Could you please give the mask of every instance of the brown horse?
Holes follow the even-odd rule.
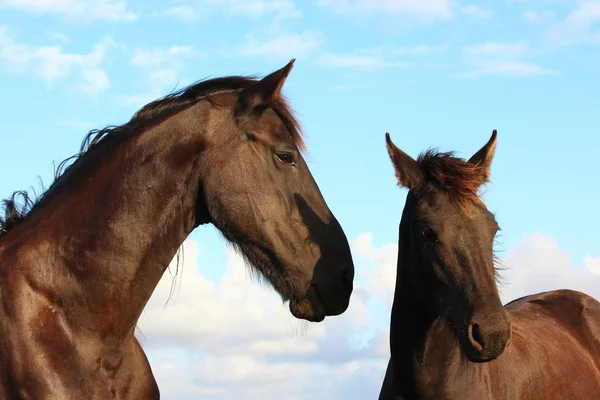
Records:
[[[567,290],[552,291],[518,299],[502,307],[496,284],[493,245],[498,226],[494,217],[487,209],[478,195],[479,188],[487,182],[496,145],[496,130],[489,142],[466,162],[450,153],[440,153],[431,150],[421,155],[416,161],[393,144],[388,134],[386,138],[388,151],[395,168],[399,185],[409,190],[400,225],[397,276],[392,310],[390,339],[391,357],[379,399],[433,399],[437,400],[452,399],[469,400],[600,399],[600,303],[583,293]]]
[[[315,322],[346,311],[353,286],[354,268],[346,236],[325,202],[300,152],[303,147],[299,127],[280,91],[294,61],[261,80],[245,77],[224,77],[200,82],[143,107],[125,125],[91,132],[78,157],[29,211],[8,199],[0,229],[0,399],[157,399],[160,395],[149,364],[133,333],[140,314],[168,265],[189,233],[200,224],[213,223],[243,254],[251,264],[288,302],[293,316]]]

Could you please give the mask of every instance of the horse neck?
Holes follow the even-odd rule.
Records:
[[[410,255],[410,219],[407,211],[411,203],[411,197],[409,193],[400,226],[398,249],[398,258],[396,284],[392,310],[390,337],[390,346],[394,369],[394,382],[402,382],[397,387],[406,398],[418,398],[417,381],[417,363],[424,358],[425,345],[433,324],[439,317],[429,305],[425,303],[415,287],[411,276],[412,262]]]
[[[194,207],[203,200],[198,198],[199,177],[196,168],[204,144],[200,132],[186,132],[180,120],[183,116],[176,115],[142,132],[106,139],[101,142],[63,175],[40,204],[22,224],[27,236],[34,233],[38,259],[43,260],[42,275],[38,265],[25,271],[33,285],[49,299],[60,299],[60,304],[71,326],[98,333],[104,337],[111,336],[121,338],[133,333],[137,320],[166,268],[187,236],[201,220]]]

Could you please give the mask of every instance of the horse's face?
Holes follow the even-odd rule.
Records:
[[[321,321],[327,316],[340,314],[347,309],[353,286],[354,268],[347,239],[342,229],[325,202],[300,152],[301,141],[293,119],[280,96],[279,90],[291,68],[291,64],[272,74],[238,94],[224,94],[215,101],[223,104],[210,112],[216,113],[211,120],[219,121],[211,135],[214,139],[203,152],[204,175],[202,188],[211,222],[222,231],[226,238],[236,245],[253,267],[257,269],[289,303],[290,311],[294,316],[311,321]]]
[[[500,301],[496,285],[493,252],[493,245],[498,226],[494,217],[485,207],[474,206],[467,214],[457,208],[453,202],[443,190],[430,183],[416,200],[411,217],[411,257],[414,262],[413,274],[417,279],[424,296],[432,296],[433,304],[454,328],[463,351],[471,361],[487,361],[497,358],[504,350],[510,336],[510,324]]]
[[[401,182],[405,181],[410,190],[403,217],[404,229],[400,234],[406,236],[411,262],[403,268],[411,268],[408,274],[420,297],[433,307],[437,315],[442,315],[454,329],[461,347],[468,358],[474,362],[490,361],[501,355],[510,341],[511,333],[510,323],[500,301],[496,284],[493,251],[494,238],[499,228],[494,217],[477,198],[473,198],[471,204],[458,204],[451,190],[464,189],[464,195],[468,195],[470,187],[452,181],[453,186],[445,187],[446,178],[457,180],[463,179],[486,180],[495,142],[495,134],[492,139],[472,160],[465,161],[445,156],[437,164],[445,163],[449,177],[443,176],[437,180],[432,178],[433,172],[427,170],[426,161],[416,162],[389,142],[388,145]],[[477,177],[480,172],[486,177]]]

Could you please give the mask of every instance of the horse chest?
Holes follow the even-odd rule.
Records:
[[[479,385],[473,385],[482,381],[482,377],[470,363],[465,363],[454,335],[445,325],[435,324],[430,331],[424,347],[418,362],[415,363],[415,385],[422,399],[441,400],[452,399],[471,400],[480,400],[489,397],[478,391]]]
[[[16,363],[18,369],[16,374],[10,372],[11,378],[10,386],[4,385],[0,389],[0,393],[12,393],[7,398],[34,399],[116,399],[159,398],[158,389],[146,359],[135,354],[131,354],[126,357],[115,352],[110,352],[93,360],[89,360],[80,353],[62,354],[40,346],[28,349],[20,348],[20,355],[13,358],[19,358]],[[50,368],[54,368],[54,373],[48,374]]]
[[[3,349],[1,353],[0,367],[0,398],[39,399],[115,399],[158,398],[158,390],[146,359],[132,336],[126,343],[117,347],[108,347],[96,338],[87,338],[83,335],[75,335],[64,328],[58,311],[50,307],[43,306],[33,311],[35,319],[25,319],[25,325],[3,326],[5,333],[0,344]]]

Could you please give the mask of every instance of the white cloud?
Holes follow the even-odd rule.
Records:
[[[575,9],[562,20],[557,22],[550,27],[546,35],[554,45],[566,45],[583,43],[586,44],[600,45],[600,1],[589,0],[587,1],[578,1]]]
[[[199,8],[188,4],[184,4],[171,7],[162,11],[161,14],[169,16],[185,21],[189,22],[194,21],[205,15]]]
[[[528,49],[523,43],[510,43],[488,42],[483,44],[468,46],[463,50],[466,55],[474,57],[511,58],[521,57],[527,53]]]
[[[471,71],[458,75],[464,77],[477,77],[493,75],[497,76],[514,77],[529,77],[533,76],[555,74],[556,72],[550,69],[544,68],[528,60],[536,53],[522,43],[510,43],[488,42],[483,44],[469,46],[465,47],[462,51],[466,61]]]
[[[137,19],[137,15],[128,8],[124,0],[88,0],[84,1],[72,0],[0,0],[0,8],[14,9],[36,14],[50,14],[63,16],[80,21],[84,20],[129,21]]]
[[[58,125],[64,127],[75,130],[82,131],[88,131],[92,129],[97,125],[89,121],[77,120],[72,119],[74,120],[67,120],[59,122]]]
[[[104,38],[94,45],[91,51],[86,54],[70,53],[63,50],[61,46],[54,45],[50,46],[34,46],[18,42],[14,37],[9,34],[8,28],[0,26],[0,64],[3,64],[8,71],[16,73],[31,73],[41,78],[48,89],[52,88],[55,82],[74,74],[79,76],[78,84],[74,88],[90,95],[96,95],[106,90],[110,85],[109,79],[106,73],[101,67],[109,48],[116,46],[115,42],[108,38]]]
[[[555,17],[554,12],[551,10],[536,11],[532,10],[526,10],[521,13],[521,18],[524,22],[528,24],[535,25],[543,24],[551,22]]]
[[[179,75],[184,66],[183,61],[184,59],[201,55],[191,46],[181,46],[175,45],[167,48],[137,49],[133,51],[133,55],[130,61],[131,65],[138,67],[146,72],[148,80],[162,87],[174,84],[180,77]]]
[[[325,53],[320,55],[317,60],[319,64],[329,67],[350,67],[367,69],[372,68],[395,67],[409,67],[417,65],[417,58],[419,57],[440,55],[446,50],[446,46],[414,46],[412,47],[378,47],[366,50],[359,50],[347,53]]]
[[[476,5],[467,5],[469,6],[462,7],[461,10],[462,13],[472,18],[479,19],[483,19],[487,18],[491,15],[491,11],[489,10]]]
[[[240,55],[251,57],[259,57],[271,60],[288,60],[292,58],[306,58],[311,56],[318,51],[324,41],[319,33],[309,31],[301,33],[286,33],[274,34],[272,39],[258,39],[251,35],[247,36],[244,44],[236,48],[234,52]]]
[[[295,17],[300,16],[300,11],[295,6],[293,2],[288,0],[264,0],[260,1],[256,0],[231,0],[227,1],[219,0],[219,4],[225,6],[231,13],[255,17],[259,17],[268,14],[274,14],[279,17]]]
[[[597,275],[600,275],[600,256],[596,257],[594,257],[588,254],[584,258],[584,265],[585,269]]]
[[[373,238],[371,233],[365,233],[358,236],[353,243],[353,247],[360,258],[368,261],[370,265],[364,278],[367,282],[366,289],[370,294],[383,297],[391,304],[394,292],[396,280],[397,258],[398,247],[397,244],[385,244],[380,247],[376,247],[372,242]]]
[[[58,42],[65,43],[70,43],[71,41],[70,37],[65,34],[61,32],[51,31],[46,32],[46,33],[49,38]]]
[[[119,95],[116,99],[117,104],[123,107],[137,110],[147,104],[164,96],[166,93],[156,88],[151,88],[146,92],[124,95]]]
[[[220,351],[229,352],[221,343],[235,338],[233,345],[245,348],[251,353],[257,344],[254,340],[287,339],[293,336],[290,324],[293,318],[276,293],[252,282],[251,276],[242,259],[236,255],[232,249],[228,248],[225,254],[227,272],[220,282],[215,283],[202,276],[197,269],[198,247],[195,242],[186,242],[184,246],[184,263],[178,283],[180,290],[169,300],[172,280],[168,273],[159,284],[139,323],[146,336],[151,332],[154,336],[154,343],[165,344],[173,340],[180,345],[191,347],[208,347]],[[323,325],[317,325],[312,333],[315,337],[324,336]],[[296,345],[302,349],[314,346],[309,342],[304,342]],[[200,317],[211,322],[205,325],[198,317]],[[270,322],[266,324],[253,323],[261,320]],[[292,352],[296,351],[295,346],[287,347]],[[201,312],[197,309],[196,304],[201,305]],[[280,346],[278,342],[273,342],[274,347]],[[221,335],[225,331],[229,331],[228,335]]]
[[[511,77],[529,77],[543,75],[551,75],[557,73],[553,70],[544,68],[536,64],[517,61],[497,61],[483,60],[479,62],[476,70],[462,75],[464,77],[477,77],[489,75]]]
[[[181,45],[174,45],[166,48],[162,47],[148,49],[140,48],[134,50],[130,62],[131,65],[141,70],[145,81],[146,90],[142,93],[137,93],[118,96],[117,102],[123,106],[138,108],[165,95],[167,91],[174,89],[182,79],[182,74],[185,68],[185,60],[195,57],[205,57],[205,55],[197,51],[193,46]]]
[[[81,91],[90,95],[94,95],[100,92],[107,90],[110,86],[110,82],[108,76],[102,69],[96,68],[85,68],[81,70],[81,74],[83,79],[78,87]]]
[[[391,64],[376,56],[353,54],[344,54],[326,53],[319,57],[319,62],[321,65],[333,67],[349,67],[372,68],[391,66]]]
[[[172,16],[187,21],[192,21],[201,17],[205,17],[211,13],[224,13],[230,15],[237,15],[254,18],[260,18],[268,15],[272,15],[279,19],[284,18],[297,17],[302,14],[295,6],[291,0],[197,0],[168,8],[161,13]]]
[[[190,399],[202,396],[213,399],[257,399],[272,398],[275,392],[280,399],[347,399],[349,387],[355,389],[360,399],[376,397],[386,365],[386,355],[379,354],[385,348],[381,337],[371,338],[365,334],[371,325],[359,284],[352,298],[349,309],[342,316],[327,318],[324,323],[310,324],[296,320],[275,292],[254,282],[241,257],[227,246],[224,254],[227,268],[224,276],[214,283],[198,272],[197,259],[201,250],[195,242],[189,241],[184,244],[184,264],[176,285],[175,293],[167,303],[172,286],[172,276],[167,272],[157,287],[139,321],[139,326],[143,335],[138,335],[149,357],[164,398]]]
[[[503,279],[506,283],[501,287],[502,301],[508,301],[529,294],[545,291],[564,288],[578,290],[600,299],[600,257],[585,256],[583,268],[576,267],[569,253],[559,247],[557,243],[551,236],[539,233],[524,234],[520,243],[508,251],[505,259],[507,269],[502,273]]]
[[[319,6],[330,9],[338,13],[348,15],[369,15],[379,13],[396,17],[416,17],[425,20],[445,19],[452,16],[453,1],[449,0],[318,0]]]
[[[521,19],[525,22],[533,24],[537,23],[539,20],[539,15],[536,11],[530,10],[525,10],[527,11],[523,11],[521,15]]]
[[[330,318],[319,324],[300,323],[291,316],[288,309],[273,291],[253,282],[241,258],[228,246],[224,253],[227,269],[222,277],[212,281],[199,272],[197,262],[202,259],[204,249],[190,240],[184,244],[184,265],[177,282],[175,293],[167,303],[172,285],[171,275],[167,272],[156,289],[139,321],[143,335],[139,335],[165,399],[184,399],[207,398],[220,400],[243,398],[248,400],[276,398],[305,400],[330,399],[360,400],[377,397],[389,355],[388,327],[396,274],[397,244],[374,245],[372,235],[368,233],[358,236],[352,243],[357,274],[356,287],[349,309],[341,316]],[[600,257],[588,255],[584,259],[585,268],[577,268],[564,250],[549,236],[536,233],[523,236],[523,240],[507,252],[502,299],[507,301],[523,295],[551,289],[570,288],[583,291],[600,298]]]

